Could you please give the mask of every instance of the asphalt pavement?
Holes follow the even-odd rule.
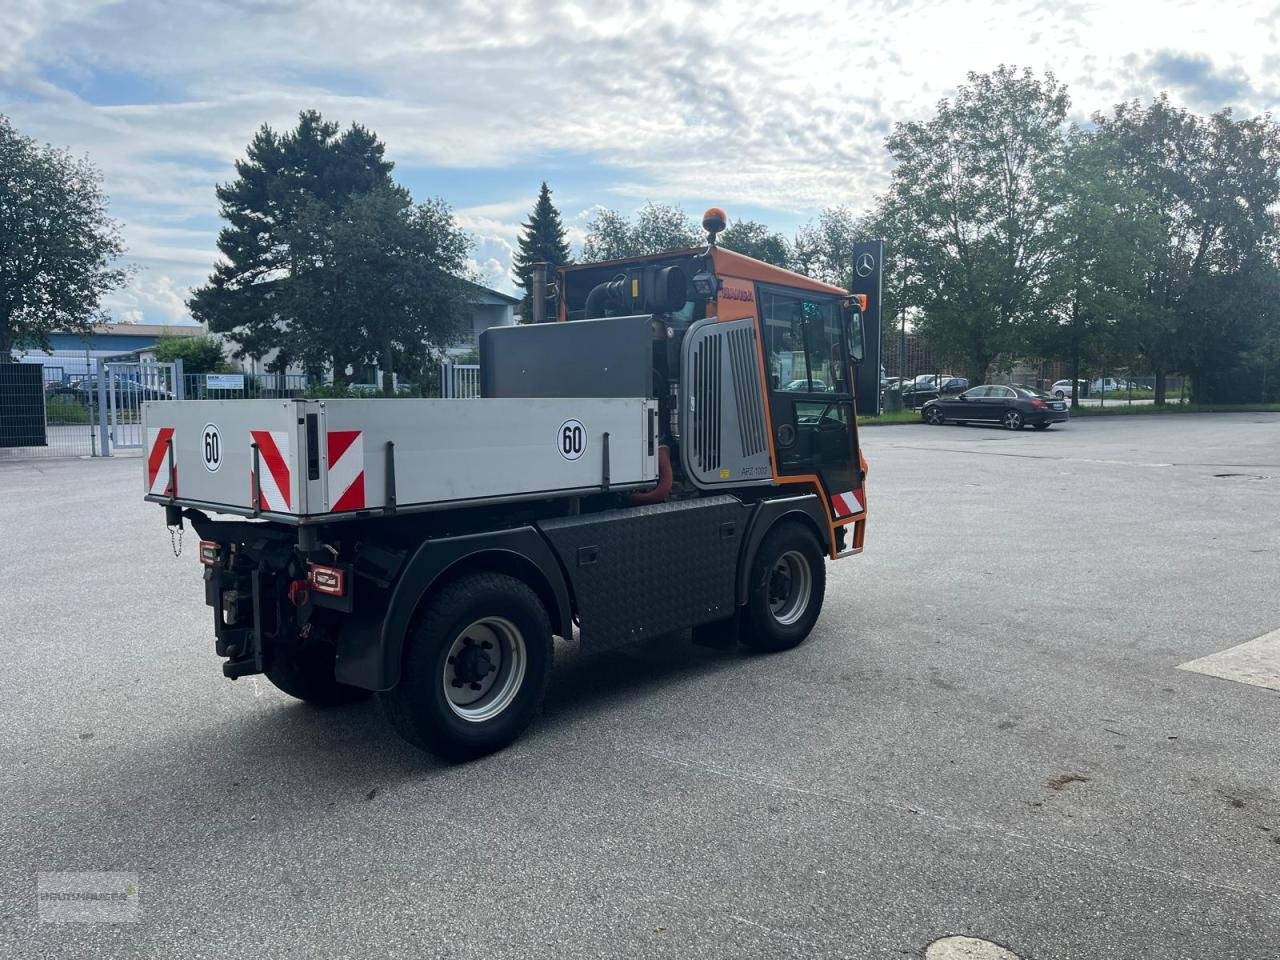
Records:
[[[870,512],[865,554],[829,566],[827,608],[807,644],[766,658],[696,647],[681,637],[588,658],[563,641],[546,706],[526,736],[505,752],[464,766],[444,766],[397,740],[371,703],[322,712],[292,701],[261,679],[223,680],[204,607],[193,533],[175,560],[159,507],[143,503],[140,459],[0,462],[0,957],[449,957],[919,958],[935,939],[958,935],[997,942],[1021,958],[1280,958],[1280,692],[1175,668],[1280,629],[1280,414],[1087,418],[1044,432],[915,425],[864,429]],[[38,922],[35,878],[44,871],[123,871],[139,878],[135,923]]]

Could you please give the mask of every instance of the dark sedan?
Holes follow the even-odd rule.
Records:
[[[944,397],[927,402],[921,409],[921,417],[926,422],[937,426],[949,421],[957,423],[982,422],[998,423],[1010,430],[1020,430],[1028,424],[1039,430],[1044,430],[1054,423],[1065,422],[1070,418],[1066,402],[1026,388],[997,385],[981,385],[952,397]]]
[[[956,394],[968,388],[970,382],[966,379],[945,374],[940,376],[924,375],[903,382],[901,386],[902,398],[905,406],[919,407],[928,401],[941,396]]]

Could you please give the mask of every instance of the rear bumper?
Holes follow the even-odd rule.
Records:
[[[1057,411],[1053,410],[1047,410],[1043,411],[1037,411],[1028,415],[1025,421],[1031,424],[1043,423],[1063,423],[1068,421],[1070,415],[1068,410]]]

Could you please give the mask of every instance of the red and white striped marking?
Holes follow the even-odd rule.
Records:
[[[837,516],[844,517],[864,512],[866,511],[864,490],[855,490],[833,495],[832,504]]]
[[[288,512],[291,508],[291,468],[289,458],[289,439],[287,431],[259,431],[250,431],[252,442],[258,445],[261,476],[258,481],[260,500],[258,506],[261,511]],[[254,482],[251,469],[251,490]]]
[[[170,489],[170,476],[168,451],[170,440],[174,439],[175,429],[171,427],[150,427],[148,431],[147,488],[149,494],[159,496],[177,496],[177,474],[176,439],[174,443],[173,490]]]
[[[327,477],[330,511],[337,512],[361,509],[366,506],[365,489],[365,468],[362,430],[334,430],[327,433],[327,458],[328,462]]]

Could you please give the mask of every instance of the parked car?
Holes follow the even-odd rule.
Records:
[[[959,423],[988,422],[998,423],[1010,430],[1020,430],[1028,423],[1038,430],[1044,430],[1054,423],[1065,422],[1069,419],[1068,403],[1045,394],[1024,388],[999,385],[980,385],[953,397],[943,397],[929,401],[921,409],[922,419],[929,424],[940,425],[948,421]]]
[[[1072,394],[1072,379],[1057,380],[1050,388],[1048,392],[1059,399],[1063,399],[1070,398]],[[1089,391],[1089,383],[1085,380],[1077,380],[1078,397],[1088,396]]]
[[[933,398],[959,393],[970,386],[967,379],[948,374],[930,375],[920,376],[905,382],[902,388],[903,405],[920,406]]]
[[[1092,394],[1125,392],[1131,389],[1140,389],[1139,385],[1130,380],[1113,378],[1097,378],[1088,386]]]
[[[113,395],[112,399],[117,406],[136,407],[141,401],[158,400],[170,400],[174,397],[170,391],[119,377],[108,380]],[[76,381],[70,385],[69,393],[86,405],[96,404],[98,396],[98,377],[90,376]]]
[[[830,387],[823,381],[819,379],[808,379],[802,378],[793,380],[789,382],[780,389],[785,392],[830,392]]]

